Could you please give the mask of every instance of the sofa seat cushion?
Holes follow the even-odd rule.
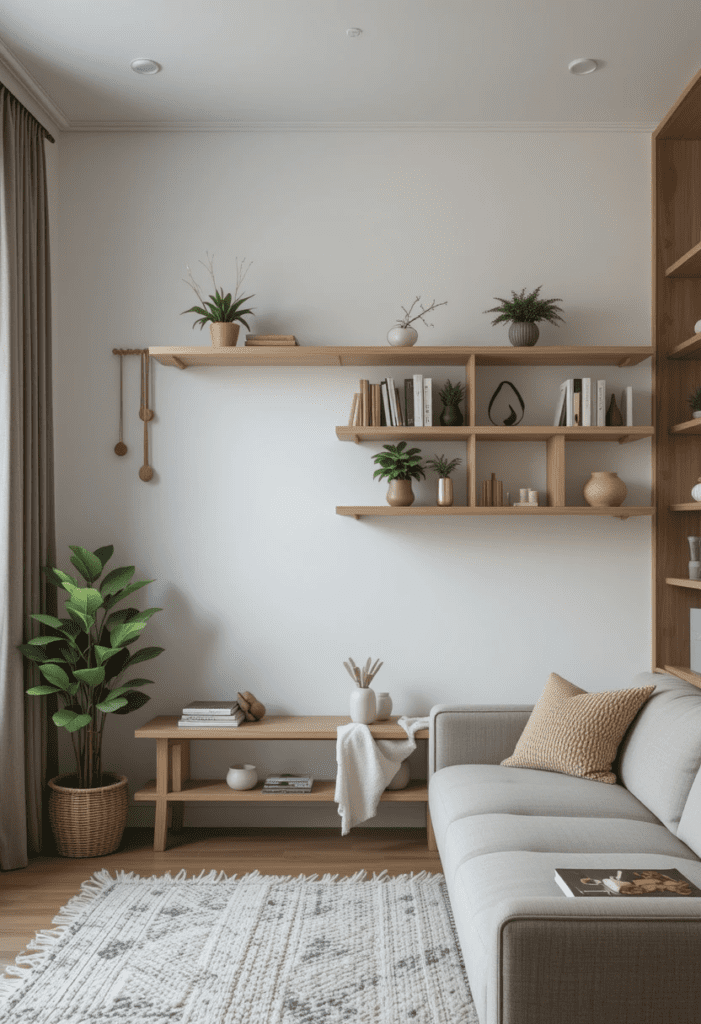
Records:
[[[696,936],[701,925],[701,898],[638,899],[633,897],[567,898],[554,881],[555,868],[586,868],[591,875],[598,868],[648,869],[675,868],[701,888],[701,865],[699,861],[658,854],[602,853],[551,853],[507,852],[475,857],[462,863],[452,878],[446,877],[455,923],[480,1023],[495,1024],[499,1019],[494,1001],[488,1005],[486,994],[499,992],[498,973],[515,967],[502,955],[510,922],[526,919],[543,919],[546,926],[541,934],[543,945],[542,956],[547,959],[553,952],[545,947],[551,942],[566,944],[565,963],[571,963],[570,976],[560,979],[570,990],[573,1010],[595,993],[591,972],[582,969],[581,939],[588,938],[591,919],[611,918],[607,933],[598,933],[598,949],[614,963],[619,956],[622,974],[627,958],[634,967],[637,958],[647,956],[645,930],[638,925],[633,934],[624,925],[641,918],[688,921]],[[569,918],[566,929],[554,929],[549,923]],[[660,970],[658,950],[650,976],[654,988],[654,974]],[[600,1021],[621,1023],[624,1018],[605,1016]],[[640,984],[640,969],[634,973]],[[694,1020],[681,1014],[679,1020]],[[538,978],[533,979],[537,996]],[[624,922],[619,931],[616,921]]]
[[[503,814],[486,814],[464,817],[449,825],[441,843],[440,852],[442,867],[445,875],[453,874],[466,861],[474,857],[492,853],[509,852],[602,853],[607,854],[635,853],[658,854],[665,858],[673,857],[697,860],[696,854],[660,824],[619,818],[585,818]]]
[[[448,827],[452,822],[471,815],[500,814],[596,818],[619,818],[658,823],[653,813],[623,787],[619,785],[602,785],[593,781],[561,774],[530,769],[510,768],[499,765],[455,765],[440,770],[432,776],[429,787],[429,805],[433,826],[439,846]]]
[[[685,803],[701,767],[701,690],[692,684],[667,674],[644,673],[636,677],[635,684],[656,683],[655,692],[637,716],[620,749],[618,769],[620,778],[625,787],[648,806],[667,827],[676,834]]]

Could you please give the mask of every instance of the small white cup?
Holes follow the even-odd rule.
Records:
[[[228,770],[226,778],[227,785],[234,790],[248,790],[254,788],[258,780],[257,771],[255,766],[248,764],[236,764],[231,766]]]
[[[701,580],[701,561],[689,561],[688,566],[688,572],[690,580]]]

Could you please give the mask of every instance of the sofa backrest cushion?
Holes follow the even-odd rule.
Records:
[[[619,780],[674,833],[678,834],[679,823],[692,786],[701,768],[701,689],[674,676],[664,674],[642,673],[633,680],[634,686],[656,685],[655,691],[634,720],[621,746],[618,763]]]
[[[677,836],[701,858],[701,770],[697,775],[689,793],[678,827]]]

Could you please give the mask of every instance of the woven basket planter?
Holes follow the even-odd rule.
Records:
[[[128,779],[124,776],[108,774],[102,777],[117,780],[112,783],[101,787],[89,789],[72,788],[62,785],[62,780],[75,779],[75,775],[58,776],[48,782],[51,792],[49,803],[49,815],[58,854],[70,858],[79,858],[103,856],[114,852],[120,844],[126,821],[128,805]]]

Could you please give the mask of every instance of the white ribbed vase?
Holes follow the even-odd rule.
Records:
[[[351,692],[350,701],[350,713],[351,721],[355,723],[368,724],[372,724],[376,718],[376,700],[374,691],[369,688],[364,688],[358,687]]]

